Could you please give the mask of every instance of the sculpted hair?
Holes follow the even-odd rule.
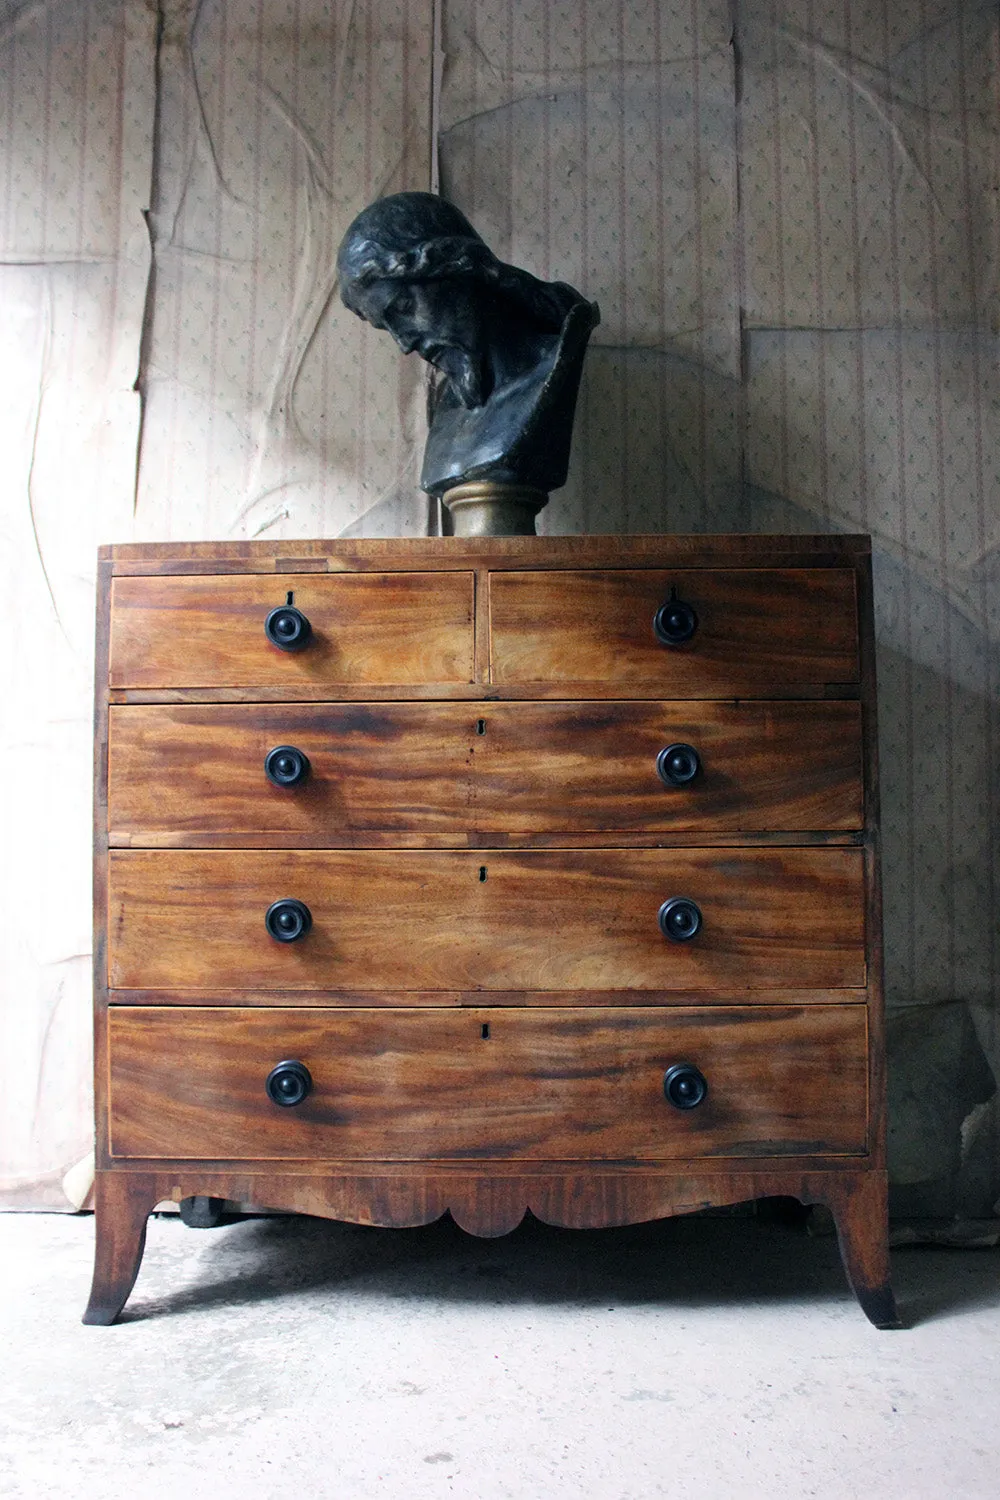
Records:
[[[447,279],[471,282],[513,302],[546,332],[558,332],[571,308],[586,299],[563,282],[544,282],[525,271],[501,261],[495,256],[458,208],[434,194],[406,191],[378,200],[357,216],[346,232],[338,252],[337,267],[342,301],[351,310],[361,315],[356,294],[376,280],[423,282]]]

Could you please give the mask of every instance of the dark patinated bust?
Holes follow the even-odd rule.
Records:
[[[474,529],[534,530],[534,516],[552,490],[565,484],[577,394],[587,342],[599,319],[598,307],[563,282],[548,283],[497,259],[458,208],[430,193],[405,192],[377,200],[353,220],[340,246],[337,265],[342,299],[346,306],[377,328],[389,330],[405,353],[416,352],[440,372],[429,401],[429,429],[421,478],[422,489],[444,498],[457,520],[461,506],[480,512]],[[492,508],[495,525],[484,519],[483,501]]]

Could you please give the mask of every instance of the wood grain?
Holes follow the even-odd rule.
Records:
[[[772,691],[795,684],[857,682],[859,666],[854,574],[850,569],[632,569],[567,572],[494,572],[489,575],[492,680],[498,683],[615,681],[621,691],[655,685],[659,694],[673,698],[726,696],[759,689],[765,682]],[[653,616],[673,591],[696,611],[699,625],[691,641],[680,647],[661,646],[653,632]]]
[[[484,567],[530,570],[599,567],[719,567],[721,563],[744,567],[821,567],[850,565],[870,555],[870,537],[850,534],[661,533],[657,534],[461,538],[455,537],[353,538],[199,542],[123,543],[101,547],[99,553],[117,575],[165,574],[268,573],[461,569]]]
[[[568,1012],[475,1010],[467,1012],[185,1010],[114,1008],[110,1014],[111,1139],[113,1156],[192,1158],[474,1159],[601,1160],[862,1152],[865,1148],[867,1071],[864,1006],[830,1006],[805,1009],[603,1010],[580,1017]],[[271,1068],[288,1057],[304,1063],[312,1075],[313,1093],[295,1109],[271,1103],[263,1085]],[[664,1070],[678,1061],[694,1064],[708,1080],[709,1095],[700,1107],[680,1112],[663,1095]]]
[[[854,1165],[858,1158],[830,1159],[817,1171],[797,1157],[776,1161],[702,1158],[696,1163],[663,1167],[595,1163],[553,1170],[544,1164],[493,1161],[488,1172],[477,1173],[458,1163],[325,1164],[319,1173],[307,1164],[246,1162],[226,1167],[188,1162],[139,1169],[122,1164],[97,1172],[95,1272],[86,1323],[112,1323],[131,1291],[145,1235],[146,1216],[161,1201],[202,1194],[267,1208],[375,1226],[399,1228],[430,1224],[447,1212],[467,1233],[494,1238],[511,1232],[529,1211],[545,1223],[576,1229],[632,1224],[780,1194],[830,1206],[836,1217],[841,1248],[866,1315],[880,1327],[899,1326],[888,1282],[864,1281],[864,1276],[878,1277],[880,1258],[888,1270],[884,1222],[885,1173]],[[202,1294],[207,1305],[218,1298],[218,1288],[207,1278],[201,1287],[186,1284],[177,1294],[180,1307]],[[171,1309],[170,1296],[156,1300],[155,1312]],[[661,1296],[669,1303],[672,1288],[665,1282]],[[804,1296],[809,1277],[803,1268]],[[875,1239],[884,1241],[871,1255]]]
[[[113,1174],[99,1169],[95,1175],[94,1202],[96,1224],[94,1269],[90,1297],[82,1319],[85,1325],[106,1326],[115,1321],[135,1282],[143,1255],[148,1217],[158,1199],[150,1192],[150,1178],[139,1174]]]
[[[888,1196],[888,1180],[886,1170],[877,1167],[862,1175],[847,1174],[829,1184],[826,1201],[834,1215],[842,1261],[851,1286],[865,1315],[878,1328],[889,1329],[902,1327],[890,1283]]]
[[[92,881],[93,902],[92,923],[92,982],[94,1009],[93,1046],[95,1130],[95,1160],[99,1166],[108,1159],[106,1027],[104,1023],[104,1012],[107,1000],[108,948],[107,908],[108,852],[108,761],[107,756],[109,709],[107,692],[112,564],[105,556],[98,559],[95,646],[94,709],[93,842]],[[106,1251],[98,1244],[98,1259]]]
[[[881,831],[875,629],[872,566],[870,555],[858,559],[857,580],[862,672],[862,693],[866,852],[866,929],[869,935],[868,948],[869,975],[868,980],[869,1025],[871,1038],[869,1087],[871,1104],[873,1167],[884,1171],[886,1164],[887,1096],[885,1017],[884,944],[881,868]],[[883,1236],[886,1273],[888,1277],[887,1236]],[[881,1210],[883,1222],[887,1223],[887,1208]]]
[[[861,826],[860,716],[856,703],[730,703],[661,701],[652,703],[484,704],[481,709],[484,733],[473,741],[473,806],[477,830],[518,834],[548,831],[569,833],[646,831],[663,833],[857,829]],[[655,769],[658,752],[676,741],[690,743],[699,753],[703,770],[685,789],[664,785]]]
[[[474,573],[389,572],[380,574],[287,574],[278,581],[257,576],[164,577],[118,577],[112,588],[110,686],[169,688],[279,686],[293,692],[297,684],[442,684],[472,681],[474,669]],[[269,610],[286,603],[288,593],[312,625],[312,639],[303,651],[285,652],[271,645],[263,632]]]
[[[135,845],[168,833],[191,845],[209,833],[251,840],[254,834],[280,834],[317,847],[334,846],[356,833],[453,833],[456,843],[468,842],[469,831],[523,835],[545,833],[818,830],[861,828],[861,723],[858,703],[704,703],[480,704],[434,704],[131,706],[110,709],[110,839]],[[311,760],[310,778],[297,788],[275,789],[262,772],[268,750],[289,742]],[[658,751],[679,740],[698,749],[703,771],[689,787],[665,786],[655,770]]]
[[[622,1224],[781,1192],[832,1207],[850,1279],[869,1318],[892,1325],[886,1241],[882,1008],[874,663],[868,538],[747,535],[170,543],[101,548],[95,772],[95,1056],[98,1126],[97,1257],[88,1321],[111,1322],[127,1296],[141,1255],[145,1216],[161,1198],[199,1194],[377,1225],[425,1224],[447,1211],[473,1234],[505,1234],[527,1213],[572,1228]],[[318,1085],[301,1110],[279,1111],[262,1091],[277,1049],[305,1053]],[[710,1074],[710,1100],[687,1116],[663,1101],[662,1070],[681,1049]],[[268,646],[262,618],[290,592],[317,632],[313,648],[297,657]],[[288,894],[310,901],[316,921],[305,943],[281,947],[263,931],[266,904]],[[653,641],[651,617],[672,586],[699,612],[692,643],[674,651]],[[315,775],[291,796],[264,782],[263,754],[290,741],[309,753]],[[697,746],[704,773],[686,792],[654,783],[656,754],[670,738]],[[655,913],[670,893],[698,899],[706,924],[693,945],[667,944]]]
[[[518,701],[548,702],[621,700],[624,696],[633,701],[663,699],[664,683],[649,682],[621,685],[610,679],[595,682],[490,684],[486,681],[448,683],[391,685],[338,683],[300,683],[292,688],[261,685],[235,688],[220,686],[193,688],[111,688],[109,695],[110,704],[135,705],[156,704],[199,705],[255,703],[318,702],[436,702]],[[740,690],[740,699],[791,700],[858,700],[858,683],[795,684],[770,688],[762,682]],[[720,693],[715,696],[724,699],[732,695]]]
[[[476,708],[437,704],[286,705],[113,707],[109,744],[112,838],[139,841],[143,835],[171,831],[188,835],[191,843],[210,831],[238,837],[264,832],[301,836],[321,847],[353,832],[459,833],[474,826],[472,772],[477,719]],[[293,744],[310,759],[310,775],[299,787],[277,788],[268,781],[263,769],[266,753],[280,744]]]
[[[397,989],[716,989],[730,985],[852,987],[865,984],[862,851],[836,848],[763,850],[498,852],[336,851],[111,851],[109,902],[109,984],[143,989],[214,987]],[[265,932],[264,913],[271,902],[290,896],[304,901],[313,915],[313,930],[298,943],[278,944]],[[672,896],[688,896],[701,906],[705,926],[693,942],[664,940],[657,924],[659,905]]]
[[[182,990],[117,989],[111,993],[113,1006],[189,1006],[193,1004],[219,1007],[382,1008],[474,1008],[487,1003],[492,1007],[515,1008],[588,1008],[624,1004],[633,1008],[669,1005],[757,1005],[808,1006],[864,1002],[865,990],[776,988],[751,988],[734,984],[718,991],[600,990],[467,990],[265,990],[249,988]]]

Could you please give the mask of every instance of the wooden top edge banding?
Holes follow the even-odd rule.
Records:
[[[340,571],[387,566],[400,571],[433,563],[443,567],[562,567],[606,565],[713,565],[766,559],[770,565],[848,566],[857,558],[870,555],[871,543],[867,534],[803,535],[749,533],[733,535],[688,534],[478,538],[474,541],[453,537],[339,539],[315,539],[281,543],[258,541],[131,543],[100,546],[97,557],[112,564],[113,573],[126,574],[131,570],[224,572],[228,563],[242,570],[280,573]]]

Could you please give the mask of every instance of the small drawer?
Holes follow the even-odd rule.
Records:
[[[112,706],[109,727],[109,831],[112,842],[196,844],[199,838],[294,839],[297,844],[336,845],[362,834],[433,836],[465,843],[470,830],[527,838],[535,834],[616,832],[847,830],[862,827],[861,710],[858,702],[611,703],[302,704]]]
[[[114,988],[161,990],[253,987],[270,990],[706,991],[861,987],[866,983],[863,855],[859,849],[828,848],[530,851],[298,850],[112,850],[109,859],[109,984]]]
[[[479,708],[481,732],[474,742],[473,780],[476,829],[522,836],[544,831],[580,835],[595,832],[638,833],[812,831],[858,830],[863,825],[861,707],[853,701],[720,703],[700,701],[482,704]]]
[[[576,1012],[471,1010],[385,1011],[112,1008],[109,1014],[111,1152],[116,1157],[196,1159],[465,1160],[499,1159],[668,1161],[691,1158],[861,1154],[867,1147],[867,1040],[865,1008],[856,1004],[808,1007],[631,1009]]]
[[[335,844],[359,833],[451,835],[458,838],[473,825],[472,749],[478,742],[476,705],[326,703],[187,706],[171,705],[112,706],[109,717],[109,834],[112,841],[195,843],[202,837],[282,836],[306,844]]]
[[[114,579],[111,605],[110,682],[111,688],[305,688],[368,685],[404,686],[469,683],[474,675],[474,575],[469,572],[402,572],[317,575],[129,576]]]
[[[503,686],[553,684],[579,697],[602,683],[614,684],[618,696],[705,697],[772,694],[835,683],[852,684],[859,676],[857,617],[853,571],[832,569],[622,570],[490,573],[491,681]]]

